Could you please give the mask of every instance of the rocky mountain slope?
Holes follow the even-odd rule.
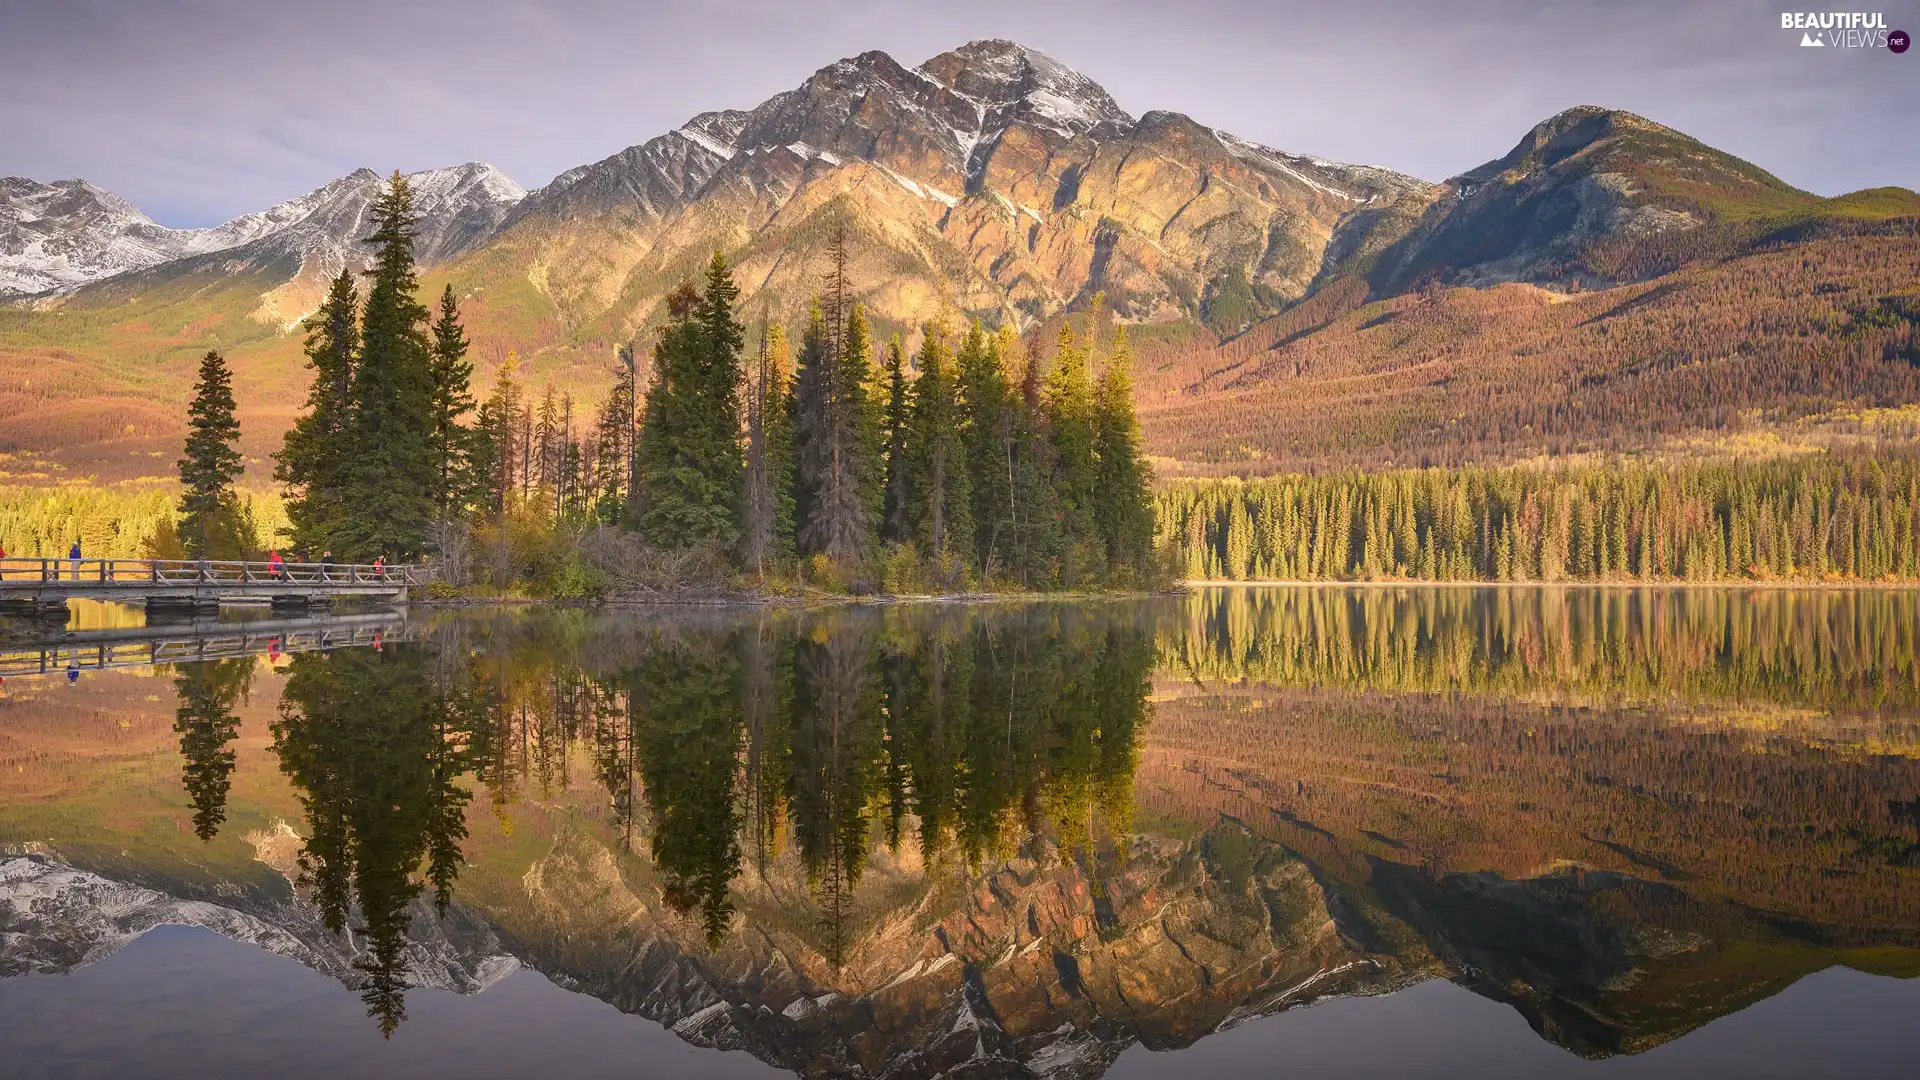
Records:
[[[1635,114],[1583,105],[1563,112],[1535,126],[1508,154],[1408,198],[1395,208],[1405,231],[1353,222],[1352,235],[1343,235],[1328,268],[1366,273],[1377,295],[1390,295],[1428,278],[1465,286],[1510,281],[1564,282],[1582,277],[1596,285],[1636,276],[1627,256],[1648,242],[1715,224],[1804,209],[1819,201],[1761,169]]]
[[[1007,41],[977,41],[908,69],[883,52],[868,52],[821,69],[801,85],[746,112],[703,113],[679,129],[563,176],[525,202],[498,241],[453,272],[456,279],[498,285],[523,268],[568,323],[643,324],[662,295],[715,247],[734,253],[748,291],[796,312],[817,281],[821,243],[830,220],[846,220],[855,235],[854,283],[879,316],[907,324],[949,310],[1016,322],[1045,316],[1103,290],[1128,319],[1174,319],[1200,314],[1215,296],[1231,294],[1240,305],[1284,303],[1307,290],[1335,226],[1355,208],[1425,190],[1427,184],[1385,169],[1342,165],[1270,150],[1166,111],[1131,117],[1099,85],[1045,55]]]

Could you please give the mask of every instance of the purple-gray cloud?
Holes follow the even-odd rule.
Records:
[[[1910,134],[1920,95],[1920,52],[1798,48],[1799,33],[1780,29],[1781,1],[1546,3],[1359,0],[1334,5],[1225,0],[883,2],[879,0],[726,0],[680,3],[345,0],[331,3],[213,0],[161,4],[102,0],[0,0],[0,172],[49,180],[77,175],[124,196],[169,226],[207,225],[297,195],[360,166],[410,170],[485,159],[528,186],[656,135],[707,109],[750,107],[835,59],[878,47],[910,65],[971,38],[1006,37],[1043,50],[1100,82],[1132,113],[1165,108],[1278,148],[1442,178],[1503,154],[1530,125],[1572,104],[1597,104],[1637,111],[1762,165],[1794,184],[1826,194],[1879,185],[1920,186],[1920,142]],[[1884,12],[1890,27],[1920,28],[1920,0]]]

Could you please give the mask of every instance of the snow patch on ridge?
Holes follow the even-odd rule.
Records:
[[[736,155],[737,151],[734,147],[722,143],[705,134],[691,128],[684,127],[675,130],[674,132],[703,149],[724,159],[730,159]]]

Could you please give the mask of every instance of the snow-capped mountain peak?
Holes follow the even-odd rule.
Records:
[[[130,203],[81,179],[46,184],[22,177],[0,178],[0,297],[64,290],[169,262],[267,244],[271,252],[250,252],[244,261],[259,262],[261,255],[294,256],[301,272],[337,273],[365,234],[365,215],[385,180],[373,170],[363,167],[298,197],[209,228],[175,230],[157,224]],[[420,223],[418,255],[429,264],[449,258],[487,240],[528,192],[490,164],[474,162],[410,174]]]
[[[1105,122],[1128,127],[1134,121],[1098,83],[1043,53],[1011,41],[988,39],[972,41],[928,60],[917,68],[920,73],[993,110],[1057,126],[1077,135]]]

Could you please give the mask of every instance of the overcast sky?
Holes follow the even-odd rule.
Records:
[[[836,59],[879,47],[909,66],[972,38],[1007,37],[1047,52],[1103,84],[1130,113],[1162,108],[1285,150],[1390,167],[1438,180],[1505,153],[1532,124],[1575,103],[1627,108],[1673,126],[1824,195],[1875,185],[1920,186],[1920,52],[1800,48],[1799,33],[1780,29],[1781,0],[1538,3],[1393,0],[1300,4],[1271,0],[947,0],[937,3],[866,0],[705,0],[701,2],[310,0],[0,0],[0,172],[48,180],[80,176],[127,198],[165,225],[203,226],[295,196],[361,166],[408,170],[488,160],[528,187],[666,131],[701,110],[750,107]],[[1888,27],[1920,31],[1920,0],[1884,8]]]

